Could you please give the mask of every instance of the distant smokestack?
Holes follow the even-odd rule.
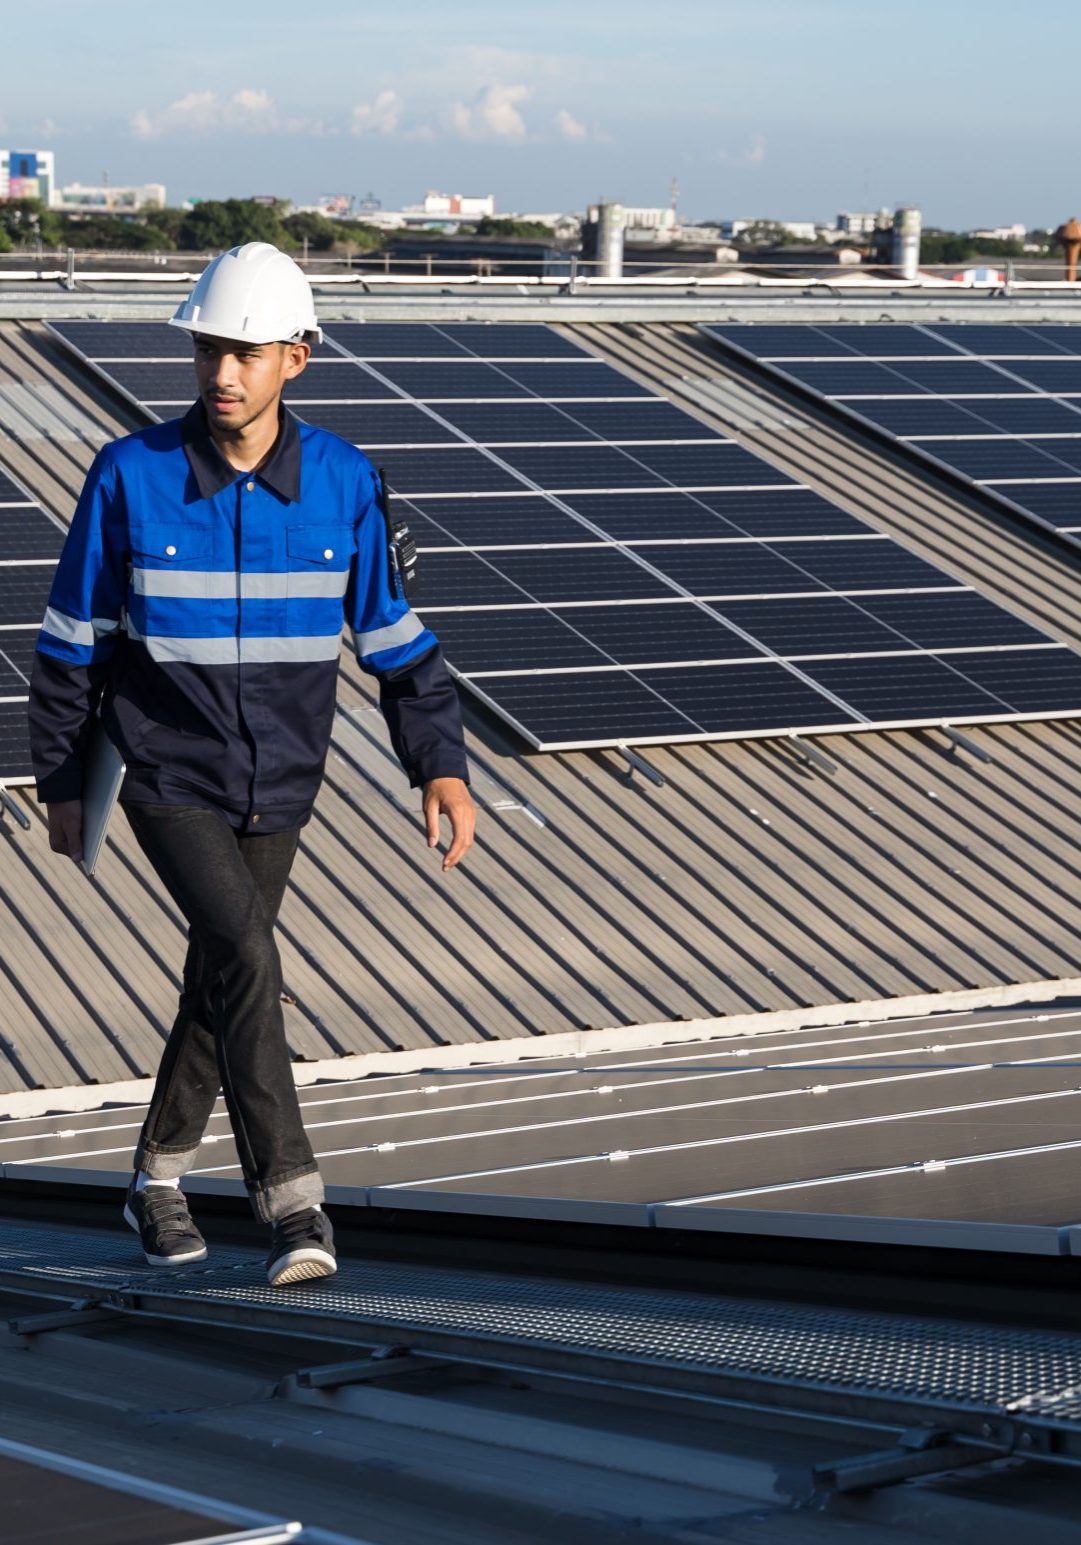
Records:
[[[1070,282],[1076,282],[1079,255],[1081,251],[1081,224],[1073,216],[1070,220],[1056,230],[1055,235],[1063,247],[1065,259],[1065,279]]]
[[[912,207],[901,207],[896,210],[893,221],[892,250],[892,265],[907,280],[915,280],[919,274],[921,215],[919,209]]]
[[[624,207],[617,203],[602,203],[597,206],[597,234],[596,243],[597,273],[600,278],[620,279],[623,275],[624,233]]]

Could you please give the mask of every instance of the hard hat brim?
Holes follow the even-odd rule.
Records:
[[[192,335],[201,334],[212,337],[226,338],[234,342],[251,345],[260,345],[275,342],[308,342],[314,346],[323,343],[323,331],[319,325],[304,330],[299,337],[285,339],[274,333],[268,336],[248,334],[242,337],[232,337],[227,331],[217,331],[214,327],[212,318],[191,321],[177,316],[168,319],[168,325],[176,327]]]

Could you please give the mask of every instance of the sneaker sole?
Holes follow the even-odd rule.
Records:
[[[268,1279],[272,1287],[332,1276],[338,1271],[335,1258],[325,1251],[308,1248],[292,1252],[268,1268]]]
[[[171,1267],[191,1264],[207,1259],[208,1249],[204,1244],[200,1249],[166,1257],[154,1255],[144,1249],[143,1254],[150,1265]],[[141,1235],[140,1224],[129,1206],[126,1203],[123,1214],[124,1219],[135,1232]]]

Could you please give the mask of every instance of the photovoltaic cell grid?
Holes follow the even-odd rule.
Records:
[[[810,389],[870,425],[1002,498],[1036,521],[1077,541],[1081,540],[1081,325],[973,324],[707,325],[701,330]]]
[[[295,413],[360,445],[387,476],[422,551],[417,609],[438,633],[457,678],[541,750],[674,742],[795,732],[1071,715],[1081,712],[1081,658],[544,324],[335,323],[288,397]],[[55,323],[57,336],[147,411],[163,420],[184,411],[194,391],[186,340],[162,323]]]
[[[1058,1252],[1061,1232],[1079,1219],[1081,1015],[1054,1010],[1000,1011],[790,1031],[779,1037],[730,1038],[487,1067],[479,1065],[307,1087],[299,1092],[305,1124],[333,1203],[684,1228],[746,1230]],[[145,1107],[129,1107],[7,1122],[0,1142],[3,1177],[111,1178],[123,1186]],[[217,1103],[189,1185],[241,1187],[241,1173],[224,1104]]]
[[[44,613],[55,564],[63,542],[63,530],[13,478],[0,469],[0,786],[32,782],[32,776],[26,718],[31,664],[37,634]]]

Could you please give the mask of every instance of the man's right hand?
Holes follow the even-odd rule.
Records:
[[[82,835],[83,816],[81,799],[47,804],[50,849],[78,862],[83,858]]]

